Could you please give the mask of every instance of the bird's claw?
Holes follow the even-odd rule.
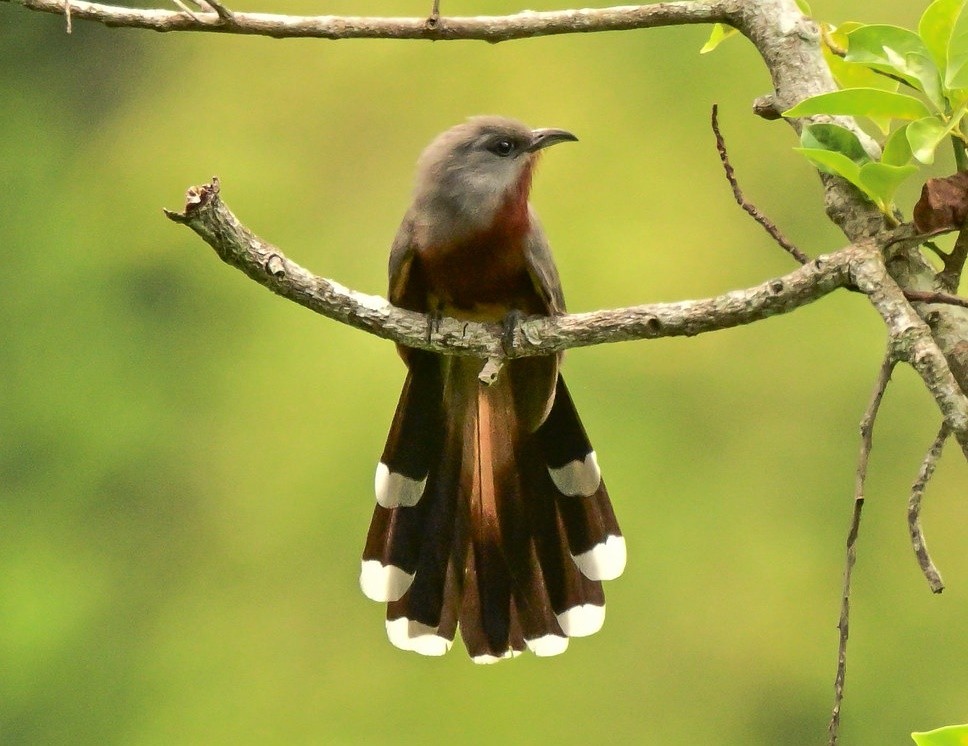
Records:
[[[502,338],[501,336],[502,347],[506,356],[510,357],[514,349],[514,337],[517,326],[524,317],[525,319],[525,314],[516,309],[512,309],[507,313],[502,321]]]
[[[430,344],[435,333],[439,332],[443,318],[443,314],[440,307],[436,307],[428,313],[428,320],[426,332],[426,340],[428,344]]]

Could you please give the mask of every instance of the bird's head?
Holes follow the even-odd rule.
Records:
[[[542,149],[560,142],[578,140],[572,133],[559,129],[531,129],[516,120],[495,116],[478,116],[443,132],[424,151],[418,160],[415,193],[415,207],[427,222],[456,234],[467,234],[488,228],[509,200],[517,198],[525,210],[535,160]]]

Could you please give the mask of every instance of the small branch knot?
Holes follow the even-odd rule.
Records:
[[[492,385],[497,379],[504,362],[502,358],[492,357],[488,358],[478,377],[479,381],[486,386]]]
[[[285,277],[286,273],[284,259],[277,253],[272,253],[267,258],[265,262],[265,268],[266,272],[275,278],[278,279]]]
[[[775,98],[771,93],[757,98],[753,103],[753,113],[757,116],[765,120],[770,121],[781,119],[782,115],[776,104]]]
[[[211,201],[219,195],[220,187],[220,183],[217,176],[213,176],[211,182],[202,185],[189,187],[186,193],[186,203],[184,211],[184,216],[189,217],[195,212],[203,208]]]

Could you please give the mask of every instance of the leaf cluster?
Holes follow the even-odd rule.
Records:
[[[917,31],[891,25],[846,23],[837,27],[822,25],[824,54],[840,90],[807,98],[783,114],[789,117],[857,117],[871,122],[882,137],[879,157],[868,152],[855,132],[833,121],[815,121],[803,127],[799,151],[823,172],[844,177],[891,217],[894,194],[901,183],[919,170],[920,165],[933,163],[937,149],[945,140],[951,140],[960,172],[968,170],[965,146],[968,142],[964,122],[968,104],[968,33],[955,33],[966,0],[934,0],[921,16]]]

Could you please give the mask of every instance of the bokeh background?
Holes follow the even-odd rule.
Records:
[[[506,43],[288,40],[109,29],[76,20],[69,37],[61,19],[0,2],[0,237],[4,279],[0,293],[0,741],[4,744],[582,744],[593,743],[810,744],[824,742],[836,656],[838,604],[858,442],[857,427],[880,361],[885,330],[864,299],[842,292],[785,317],[696,338],[609,345],[569,353],[566,374],[601,459],[630,548],[628,572],[609,586],[607,626],[558,658],[473,666],[458,646],[443,660],[396,651],[384,638],[382,608],[362,597],[357,586],[358,560],[372,505],[372,476],[404,374],[391,345],[284,302],[226,266],[191,232],[164,219],[161,208],[181,208],[186,187],[220,175],[225,200],[249,226],[310,269],[366,292],[383,293],[387,249],[409,199],[413,162],[432,135],[473,113],[500,113],[577,132],[582,142],[553,149],[543,161],[533,198],[552,240],[572,311],[699,297],[754,284],[793,269],[792,262],[732,203],[707,121],[714,101],[745,193],[810,254],[836,249],[844,240],[823,216],[819,182],[795,152],[792,130],[751,116],[750,102],[770,86],[756,51],[737,37],[710,56],[699,55],[708,27],[558,37]],[[926,497],[924,528],[949,587],[940,598],[927,591],[909,546],[904,515],[908,489],[939,423],[938,411],[909,370],[898,370],[879,421],[855,579],[843,741],[847,744],[908,744],[910,732],[968,719],[968,571],[966,465],[950,446]],[[915,25],[923,5],[905,0],[816,0],[818,18]],[[292,2],[238,5],[238,9],[300,13],[423,15],[430,2]],[[444,1],[445,13],[500,14],[521,9],[507,0]],[[918,189],[900,196],[908,211]]]

